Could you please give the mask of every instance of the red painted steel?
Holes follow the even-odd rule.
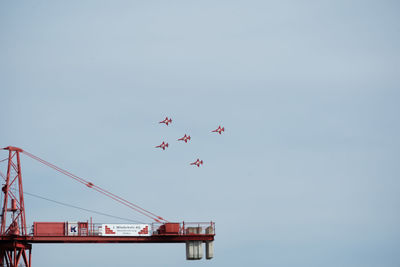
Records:
[[[100,236],[21,236],[13,238],[9,237],[1,237],[0,244],[6,241],[16,241],[32,243],[184,243],[188,241],[200,241],[205,242],[214,240],[214,234],[192,234],[190,235],[164,235],[142,236],[112,236],[108,237]]]
[[[5,184],[2,188],[4,195],[4,201],[2,206],[0,236],[0,266],[16,267],[23,263],[28,267],[31,267],[31,244],[36,243],[184,243],[190,241],[197,241],[206,242],[214,240],[215,232],[215,225],[213,222],[207,223],[170,223],[161,217],[154,214],[75,175],[41,159],[17,147],[9,146],[3,149],[9,151],[7,170],[7,176],[2,175],[5,180]],[[21,152],[93,189],[147,216],[157,222],[152,224],[153,235],[149,236],[99,236],[91,219],[90,222],[78,222],[78,231],[77,235],[68,235],[65,222],[35,222],[33,226],[33,235],[28,235],[26,225],[22,180],[20,158]],[[202,231],[207,228],[212,227],[213,229],[212,234]],[[194,227],[199,230],[194,233],[185,227]]]
[[[88,240],[89,243],[96,239],[99,243],[111,240],[110,237],[123,238],[124,242],[136,242],[139,240],[146,240],[146,242],[154,242],[154,240],[163,240],[163,242],[174,242],[177,240],[193,240],[193,236],[202,238],[196,241],[209,241],[210,237],[215,235],[206,233],[205,229],[210,227],[213,228],[213,233],[215,233],[215,226],[213,222],[179,223],[149,224],[149,230],[152,234],[149,236],[128,236],[128,240],[125,236],[103,236],[98,232],[92,230],[100,228],[102,224],[98,224],[90,223],[91,231],[89,231],[89,222],[77,222],[78,227],[77,234],[72,236],[66,231],[69,222],[34,222],[33,227],[34,230],[33,235],[26,236],[26,240],[42,240],[47,238],[59,240],[81,240]],[[196,232],[188,231],[184,228],[196,229]],[[83,237],[83,239],[75,239],[78,237]],[[181,236],[178,239],[177,236]],[[130,240],[129,237],[133,237]],[[138,240],[137,237],[141,237]]]
[[[21,241],[14,240],[10,240],[5,242],[1,241],[0,244],[0,266],[14,267],[21,266],[20,263],[23,261],[26,267],[31,267],[31,244],[27,243],[25,240]]]
[[[7,170],[7,174],[5,178],[5,183],[2,189],[4,196],[4,200],[2,208],[0,234],[1,238],[0,247],[0,266],[15,267],[19,265],[21,261],[21,256],[25,266],[31,267],[31,244],[23,240],[19,242],[15,239],[19,236],[26,236],[27,232],[25,214],[23,190],[20,159],[20,155],[23,151],[22,149],[10,146],[2,149],[9,151]],[[10,204],[11,207],[7,206]]]
[[[178,234],[180,231],[180,224],[178,223],[165,223],[159,227],[158,232],[161,234]]]
[[[6,180],[2,190],[4,194],[4,200],[2,210],[1,226],[0,235],[14,234],[18,234],[26,235],[27,233],[26,228],[25,213],[23,192],[22,183],[21,167],[20,162],[20,155],[21,149],[14,147],[8,147],[4,150],[9,150],[9,153],[7,171]],[[8,211],[12,212],[9,224],[7,226]],[[17,194],[13,193],[10,189],[18,186]],[[8,207],[9,202],[11,204],[11,208]],[[16,163],[14,162],[16,158]]]
[[[33,234],[36,236],[64,236],[65,234],[65,223],[63,222],[34,222],[33,227],[34,225],[34,230]]]
[[[89,235],[88,222],[78,222],[78,234],[81,236],[85,236]]]

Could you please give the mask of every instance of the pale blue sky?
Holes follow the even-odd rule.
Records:
[[[399,165],[400,35],[399,2],[393,1],[115,1],[1,1],[0,6],[0,123],[0,146],[18,146],[132,201],[170,220],[216,221],[215,260],[186,262],[184,244],[128,245],[33,245],[33,265],[42,267],[59,266],[183,266],[366,267],[394,267],[400,265],[400,196]],[[23,161],[24,189],[29,192],[72,204],[138,220],[147,220],[25,157]],[[26,195],[27,221],[68,221],[87,220],[92,214],[58,206]],[[194,138],[189,145],[174,141],[186,133]],[[209,133],[221,123],[227,132],[221,136]],[[157,124],[167,115],[174,119],[169,128]],[[171,144],[165,152],[153,148],[164,140]],[[201,169],[188,165],[198,157],[205,161]],[[119,222],[109,218],[92,215],[97,222]]]

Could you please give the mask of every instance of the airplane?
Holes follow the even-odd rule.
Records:
[[[223,132],[224,132],[224,127],[220,128],[222,127],[220,125],[217,129],[212,131],[212,132],[216,132],[220,134]]]
[[[184,137],[181,138],[176,141],[184,141],[186,143],[189,141],[187,140],[191,140],[191,137],[186,135],[185,133]]]
[[[165,123],[168,127],[169,123],[172,123],[172,118],[170,118],[166,117],[164,120],[159,122],[160,123]]]
[[[168,143],[166,143],[163,141],[161,145],[154,147],[157,148],[162,148],[164,151],[167,146],[168,148]]]
[[[198,159],[194,162],[189,164],[192,165],[196,165],[197,167],[201,167],[199,166],[203,164],[203,160],[200,160]]]

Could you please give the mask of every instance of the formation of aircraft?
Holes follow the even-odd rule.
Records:
[[[186,134],[181,138],[177,140],[180,141],[184,141],[186,143],[189,141],[187,140],[191,140],[191,137],[186,135]]]
[[[168,143],[165,143],[163,140],[162,144],[161,144],[157,146],[154,147],[157,148],[162,148],[163,150],[167,149],[165,148],[168,147]]]
[[[186,143],[191,140],[191,139],[190,135],[185,134],[182,138],[177,139],[177,141],[183,141]],[[166,117],[165,119],[159,122],[160,124],[163,123],[167,125],[167,126],[172,123],[172,118],[170,118]],[[199,167],[202,165],[203,165],[203,160],[200,160],[199,158],[194,162],[190,163],[190,165],[193,165]],[[169,146],[167,142],[163,141],[162,144],[159,145],[154,148],[160,148],[164,150]],[[210,132],[215,132],[220,134],[220,135],[225,131],[224,127],[218,126],[219,127],[215,130],[214,130]]]
[[[167,117],[165,119],[159,122],[159,123],[163,123],[167,125],[168,126],[171,122],[172,124],[172,119]]]
[[[199,166],[203,164],[203,160],[198,159],[194,162],[190,163],[190,165],[196,165],[197,167],[201,167]]]

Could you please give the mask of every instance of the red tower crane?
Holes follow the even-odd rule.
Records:
[[[5,176],[1,171],[0,173],[4,180],[2,191],[4,195],[4,200],[2,205],[0,243],[0,266],[17,267],[21,263],[28,267],[32,267],[31,256],[32,243],[186,243],[186,256],[188,260],[202,259],[202,243],[206,243],[206,258],[210,260],[213,256],[213,244],[215,233],[215,223],[211,222],[205,223],[170,222],[165,219],[86,180],[54,165],[18,147],[9,146],[3,149],[8,151],[8,157],[0,162],[7,161],[7,171]],[[87,222],[78,223],[72,227],[68,222],[49,223],[45,222],[34,222],[33,233],[28,233],[26,223],[20,159],[21,153],[36,160],[102,194],[153,220],[152,224],[124,225],[123,228],[132,228],[128,234],[118,231],[118,227],[123,227],[113,224],[99,225]]]

